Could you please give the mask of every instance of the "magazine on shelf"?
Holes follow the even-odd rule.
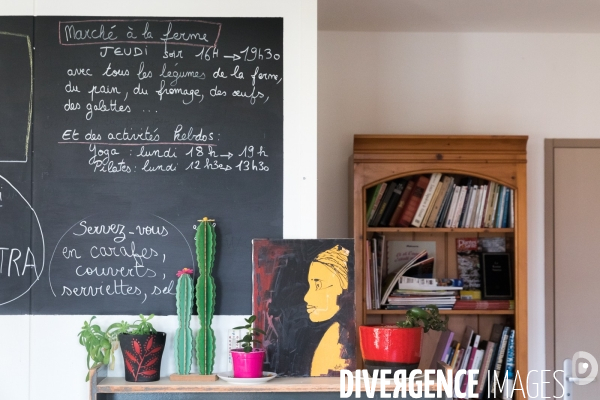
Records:
[[[400,279],[407,271],[413,267],[417,266],[425,261],[429,261],[427,251],[424,250],[416,255],[403,266],[396,272],[391,274],[388,274],[384,280],[382,288],[385,288],[384,294],[381,298],[381,304],[386,304],[389,296],[395,288],[398,283]]]
[[[407,263],[422,251],[426,251],[430,258],[436,258],[436,241],[399,241],[389,240],[387,243],[387,273],[394,273],[401,269]]]

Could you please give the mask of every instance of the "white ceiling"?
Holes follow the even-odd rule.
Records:
[[[600,33],[600,0],[318,0],[318,29],[331,31],[430,32],[553,32]]]

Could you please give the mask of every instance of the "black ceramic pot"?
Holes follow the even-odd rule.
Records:
[[[147,382],[158,381],[160,377],[161,362],[166,340],[166,333],[162,332],[157,332],[156,334],[148,335],[137,335],[123,334],[119,335],[119,340],[123,356],[125,368],[125,380],[131,382]]]

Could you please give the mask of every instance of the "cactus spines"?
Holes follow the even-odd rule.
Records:
[[[213,369],[215,356],[215,337],[214,332],[211,326],[215,305],[215,285],[212,273],[214,262],[216,243],[216,236],[214,227],[211,220],[205,217],[199,222],[196,234],[196,248],[199,271],[199,276],[196,286],[196,302],[200,327],[196,341],[196,350],[199,373],[202,375],[207,375],[211,374]]]
[[[177,373],[181,375],[188,375],[191,369],[193,348],[193,339],[192,330],[190,324],[193,302],[193,280],[192,278],[193,270],[185,268],[177,273],[178,281],[176,288],[176,301],[178,320],[178,327],[176,331],[174,344],[175,352],[175,360]]]

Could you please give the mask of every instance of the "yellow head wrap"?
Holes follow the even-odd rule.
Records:
[[[348,289],[348,268],[347,264],[348,260],[349,250],[346,249],[339,245],[335,245],[334,247],[319,254],[314,261],[323,264],[336,274],[340,282],[341,289]]]

